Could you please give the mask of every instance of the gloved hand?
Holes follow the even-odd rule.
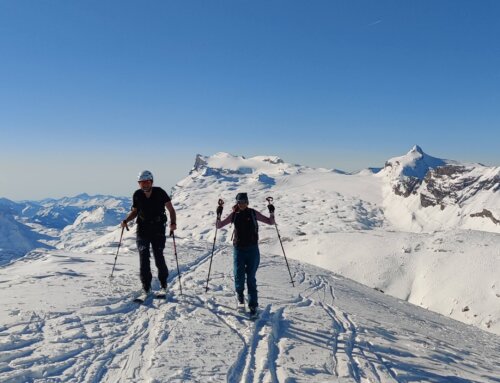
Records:
[[[270,214],[274,214],[275,209],[274,205],[270,204],[268,204],[268,207],[267,205]]]
[[[223,207],[219,205],[216,210],[217,216],[219,219],[221,216],[223,211]]]

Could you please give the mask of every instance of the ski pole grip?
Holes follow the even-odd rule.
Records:
[[[218,201],[218,206],[216,210],[217,218],[218,219],[220,219],[223,211],[224,200],[220,199]]]
[[[267,197],[266,200],[270,205],[273,201],[273,197]]]

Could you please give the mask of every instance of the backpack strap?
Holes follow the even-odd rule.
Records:
[[[234,224],[235,218],[235,214],[236,214],[233,210],[232,214],[231,225],[235,225]],[[233,230],[231,238],[231,242],[233,242],[235,234],[235,227],[233,226]]]
[[[258,223],[256,218],[256,214],[254,209],[250,209],[250,213],[255,227],[255,232],[258,233]]]

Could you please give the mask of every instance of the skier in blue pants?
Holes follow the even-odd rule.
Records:
[[[248,207],[249,203],[247,193],[238,193],[236,197],[236,204],[233,208],[233,212],[223,220],[217,219],[217,228],[221,228],[231,223],[234,224],[233,250],[235,287],[238,301],[240,304],[244,304],[244,298],[245,276],[247,285],[248,297],[248,306],[251,314],[255,315],[257,311],[258,301],[256,274],[260,261],[260,254],[258,244],[258,221],[271,225],[275,224],[274,215],[274,206],[270,204],[268,207],[270,214],[269,218],[257,211]],[[217,212],[219,218],[223,208],[219,206]]]

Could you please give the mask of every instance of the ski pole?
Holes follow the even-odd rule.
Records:
[[[174,252],[177,266],[179,281],[180,290],[180,294],[182,295],[182,291],[181,276],[179,268],[178,258],[177,254],[175,238],[175,235],[173,230],[171,230],[170,233],[170,235],[173,239]]]
[[[276,222],[275,223],[276,230],[277,232],[278,238],[280,242],[283,253],[287,267],[290,277],[293,288],[294,286],[294,282],[290,269],[285,252],[282,242],[281,238]],[[268,202],[268,206],[271,205],[272,201],[273,201],[273,197],[267,197],[266,199]]]
[[[122,228],[119,242],[117,250],[114,261],[114,263],[110,277],[111,278],[113,277],[113,273],[116,265],[118,255],[121,244],[124,231],[125,227],[129,232],[129,229],[127,225],[125,224],[124,228],[123,226]]]
[[[224,202],[221,198],[218,201],[217,216],[216,223],[216,227],[213,244],[212,252],[210,260],[209,268],[206,285],[206,293],[208,290],[208,284],[209,282],[211,269],[214,251],[215,247],[217,232],[217,221],[221,218]]]

